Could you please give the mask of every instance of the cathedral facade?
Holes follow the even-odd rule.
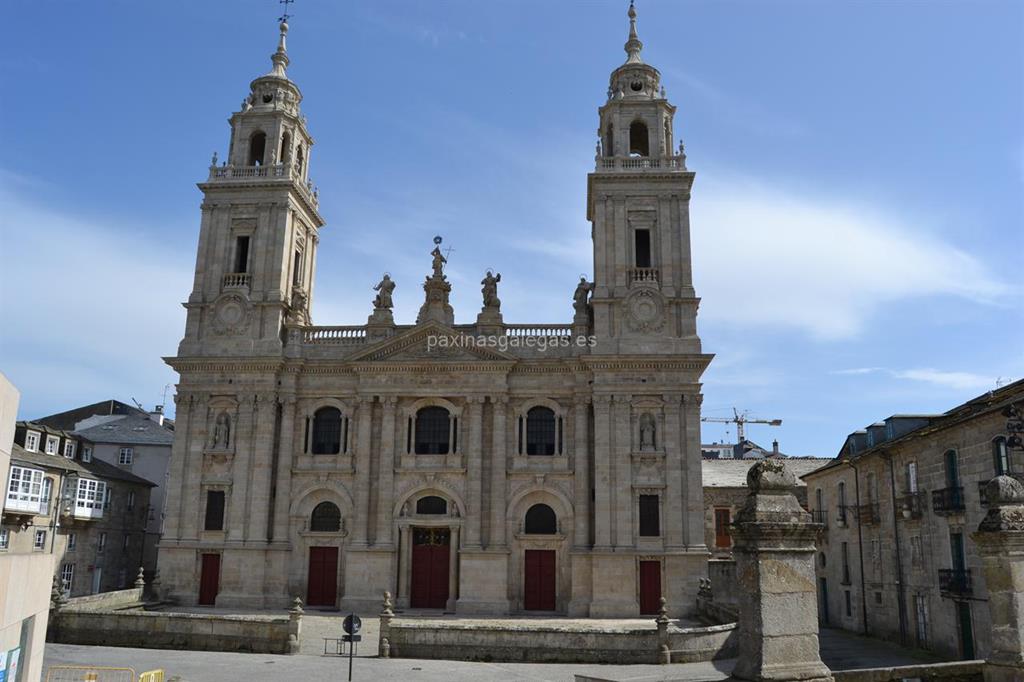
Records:
[[[391,309],[392,280],[383,277],[365,326],[313,326],[309,312],[322,219],[308,174],[313,141],[300,110],[301,92],[287,74],[286,23],[269,73],[252,81],[250,94],[230,119],[231,139],[226,160],[213,159],[205,183],[194,287],[188,299],[185,335],[169,364],[180,374],[166,524],[159,555],[160,580],[170,596],[183,603],[281,609],[298,596],[310,606],[376,610],[387,590],[400,608],[495,614],[541,612],[602,618],[655,613],[663,596],[674,617],[691,611],[708,554],[704,539],[700,438],[701,376],[712,357],[701,352],[691,268],[689,202],[694,175],[673,143],[674,106],[667,101],[658,70],[643,62],[632,7],[625,62],[611,73],[606,101],[599,109],[599,140],[594,171],[588,175],[587,217],[592,226],[594,280],[567,284],[565,325],[506,323],[500,310],[499,273],[483,274],[481,308],[474,322],[455,324],[442,247],[436,243],[416,323],[395,323]]]

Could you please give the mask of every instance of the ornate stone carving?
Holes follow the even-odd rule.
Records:
[[[648,412],[644,412],[639,418],[640,448],[641,451],[650,451],[656,449],[656,424],[654,416]]]
[[[583,314],[587,313],[589,304],[588,298],[593,289],[593,284],[587,281],[587,279],[582,275],[573,296],[573,305],[577,314]]]
[[[226,450],[230,448],[232,442],[231,421],[230,415],[225,411],[221,411],[216,418],[212,432],[211,447],[215,449]]]
[[[623,303],[626,315],[627,323],[632,330],[644,333],[658,332],[663,328],[665,321],[665,306],[663,298],[655,289],[645,287],[637,290],[630,294]]]
[[[213,314],[213,329],[216,334],[223,335],[240,335],[248,331],[252,318],[252,310],[248,301],[241,295],[232,293],[224,296],[215,304]]]
[[[495,274],[489,269],[481,282],[483,303],[484,308],[492,308],[496,309],[500,308],[501,302],[497,295],[497,285],[501,280],[501,273]]]
[[[387,273],[384,273],[382,280],[372,289],[378,292],[374,300],[374,306],[375,310],[391,310],[393,306],[392,293],[396,285]]]

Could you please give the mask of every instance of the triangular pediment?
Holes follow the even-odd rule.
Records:
[[[445,362],[514,362],[516,358],[487,345],[488,337],[455,330],[435,321],[429,321],[376,344],[350,357],[350,361]]]

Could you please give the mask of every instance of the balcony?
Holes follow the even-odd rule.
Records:
[[[235,289],[243,289],[247,290],[251,287],[252,273],[228,273],[223,276],[222,281],[222,290]]]
[[[686,171],[685,157],[678,155],[659,157],[609,157],[599,156],[596,160],[596,172],[636,172],[648,170],[656,170],[676,172]]]
[[[45,513],[45,508],[40,499],[25,499],[18,497],[14,497],[8,496],[4,502],[3,507],[3,512],[7,513],[25,515],[37,515]]]
[[[639,283],[643,283],[658,284],[660,280],[660,272],[658,268],[649,267],[643,268],[638,268],[627,269],[627,277],[629,286]]]
[[[872,525],[880,523],[880,510],[879,503],[875,502],[862,505],[858,508],[858,519],[861,524],[866,525]]]
[[[972,594],[972,586],[971,573],[970,569],[939,569],[938,574],[941,594],[968,596]]]
[[[812,522],[818,524],[822,524],[826,528],[828,528],[828,517],[827,510],[810,510]]]
[[[79,520],[88,520],[99,519],[103,518],[104,506],[102,502],[94,503],[83,503],[79,501],[71,507],[71,512],[70,516],[74,519]]]
[[[237,166],[225,164],[220,166],[210,166],[210,172],[208,182],[249,182],[262,179],[271,180],[291,180],[303,196],[314,208],[318,208],[318,190],[314,188],[312,182],[303,178],[303,171],[297,164],[290,162],[270,165],[248,166]]]
[[[990,481],[986,480],[987,481],[979,481],[979,497],[981,506],[988,507],[987,486]],[[1004,475],[1006,475],[1016,479],[1024,484],[1024,474],[1018,473],[1009,473]]]
[[[933,491],[932,494],[932,501],[933,511],[937,514],[944,515],[948,515],[960,513],[964,511],[963,486],[956,486]]]
[[[902,496],[897,499],[897,503],[904,519],[922,519],[926,503],[925,492],[905,492]]]

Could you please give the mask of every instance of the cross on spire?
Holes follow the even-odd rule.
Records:
[[[288,20],[292,15],[288,13],[289,5],[295,2],[295,0],[279,0],[279,4],[280,3],[284,5],[284,13],[277,19],[281,23],[287,23]]]

